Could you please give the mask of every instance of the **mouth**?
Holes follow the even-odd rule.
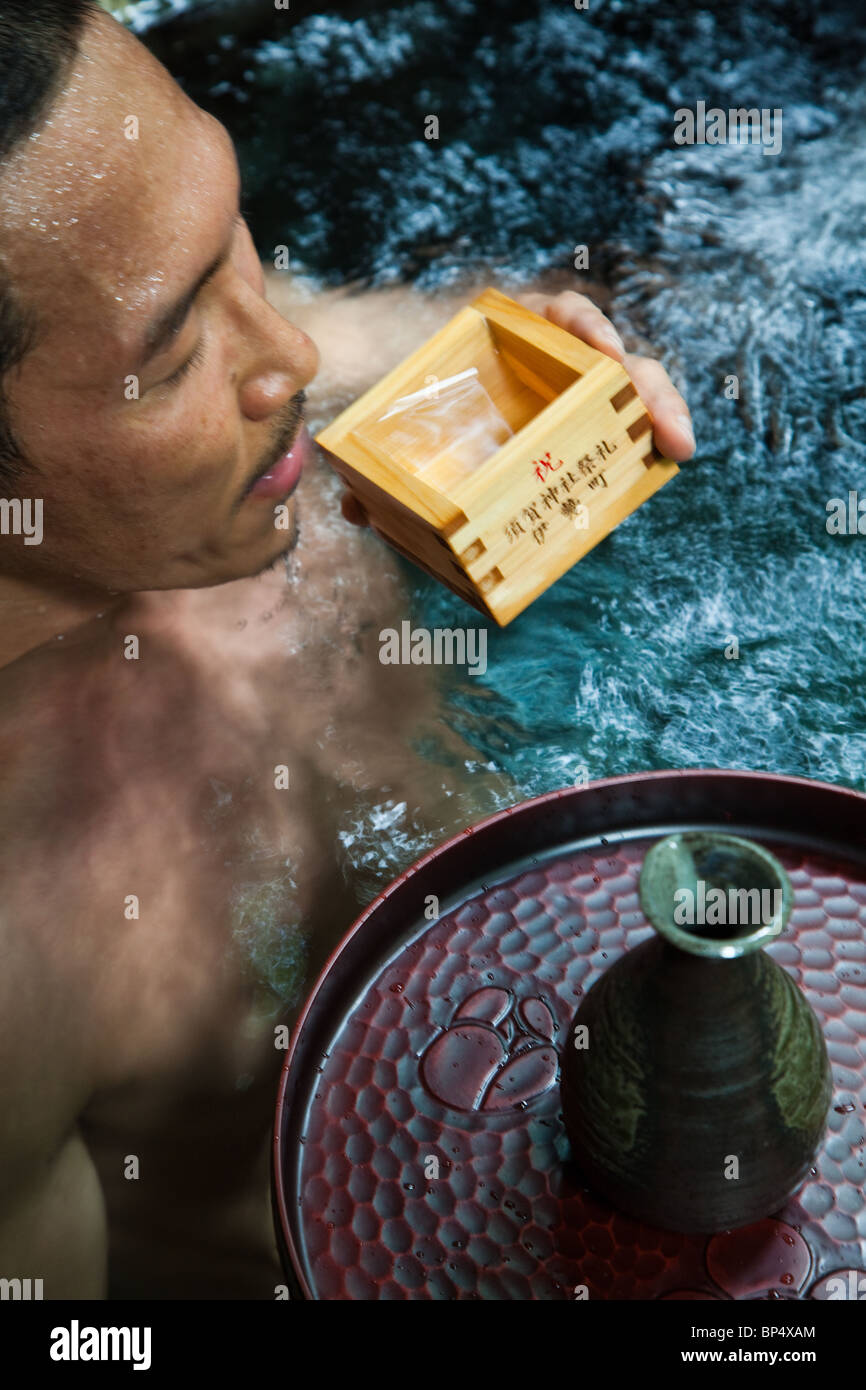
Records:
[[[245,497],[271,499],[284,499],[294,491],[310,458],[311,448],[310,437],[303,423],[300,423],[290,448],[273,464],[248,487]]]

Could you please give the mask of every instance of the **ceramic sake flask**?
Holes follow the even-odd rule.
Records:
[[[746,839],[709,831],[675,834],[655,844],[646,855],[640,878],[640,905],[658,935],[622,956],[591,988],[577,1012],[564,1047],[561,1072],[563,1112],[573,1157],[590,1186],[623,1211],[655,1226],[680,1232],[712,1232],[748,1224],[777,1211],[802,1181],[822,1141],[831,1097],[831,1078],[825,1044],[817,1018],[791,976],[761,949],[784,931],[794,898],[788,877],[773,855]]]

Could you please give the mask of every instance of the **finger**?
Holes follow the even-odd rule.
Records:
[[[565,291],[553,298],[538,294],[527,295],[523,302],[535,311],[541,313],[551,321],[621,363],[625,355],[625,347],[619,334],[612,323],[588,297],[573,291]]]
[[[363,527],[369,525],[369,519],[363,506],[352,492],[347,492],[342,495],[341,502],[341,509],[343,517],[352,524]]]
[[[535,312],[543,316],[547,306],[550,301],[550,296],[540,293],[535,292],[518,295],[518,302]]]
[[[648,411],[653,422],[653,433],[656,446],[662,454],[681,463],[693,456],[696,447],[690,413],[684,399],[674,386],[663,366],[653,359],[627,353],[623,364]]]

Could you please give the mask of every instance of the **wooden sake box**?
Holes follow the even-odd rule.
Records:
[[[339,475],[364,506],[376,534],[503,627],[679,471],[676,464],[654,450],[650,418],[626,371],[616,361],[490,287],[316,436]]]

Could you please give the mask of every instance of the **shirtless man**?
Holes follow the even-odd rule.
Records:
[[[4,0],[0,16],[1,498],[42,500],[43,539],[0,533],[0,1277],[43,1279],[44,1297],[272,1298],[280,1282],[267,1189],[270,1135],[280,1061],[273,1028],[294,1016],[320,965],[378,880],[364,860],[389,817],[412,843],[433,843],[499,805],[509,789],[480,772],[469,796],[446,766],[411,758],[409,742],[431,732],[446,740],[429,671],[378,664],[377,632],[406,614],[399,567],[374,535],[339,518],[338,487],[299,428],[304,400],[322,422],[455,311],[453,298],[426,305],[408,292],[313,297],[280,281],[268,289],[306,332],[268,303],[262,269],[239,209],[237,160],[225,128],[194,105],[140,43],[109,16],[74,0]],[[658,446],[681,460],[693,452],[684,404],[657,363],[624,358],[653,414]],[[526,302],[619,358],[605,318],[584,298],[566,294]],[[473,755],[454,735],[448,754]],[[296,493],[297,461],[311,457]]]

